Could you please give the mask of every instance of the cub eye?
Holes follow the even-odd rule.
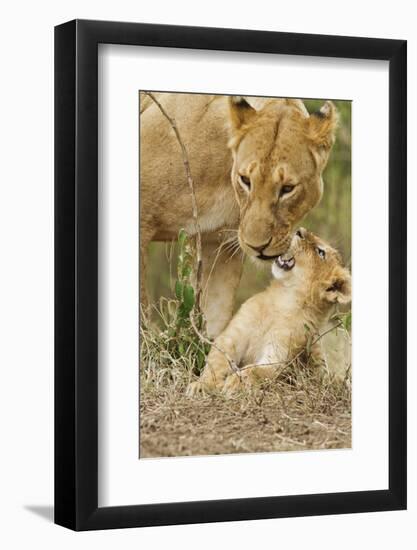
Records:
[[[288,194],[294,189],[294,185],[290,184],[287,184],[282,187],[280,191],[280,196],[287,194]]]
[[[250,189],[251,185],[251,182],[249,177],[243,175],[239,175],[240,180],[243,185],[247,188]]]
[[[326,255],[325,250],[319,247],[316,247],[316,251],[318,255],[319,255],[321,259],[325,259]]]

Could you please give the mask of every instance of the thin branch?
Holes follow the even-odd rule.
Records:
[[[170,124],[174,132],[181,149],[183,162],[186,174],[187,181],[190,189],[192,202],[192,211],[196,233],[196,283],[196,307],[199,312],[201,308],[201,288],[202,266],[202,251],[201,230],[198,218],[198,211],[194,185],[193,179],[191,174],[190,165],[186,148],[180,134],[175,121],[166,111],[159,101],[155,97],[153,93],[149,92],[145,92],[153,101]]]

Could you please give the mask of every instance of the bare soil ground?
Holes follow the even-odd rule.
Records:
[[[324,376],[293,368],[281,374],[279,378],[257,389],[244,390],[231,397],[225,397],[221,392],[204,397],[189,398],[184,393],[192,375],[176,368],[159,370],[157,365],[147,364],[142,366],[140,401],[140,458],[199,455],[310,450],[346,448],[351,447],[351,387],[349,369],[344,376]]]

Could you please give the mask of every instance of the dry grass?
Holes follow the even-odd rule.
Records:
[[[297,365],[288,366],[277,379],[255,389],[245,390],[231,397],[226,397],[220,392],[204,397],[189,398],[184,394],[188,383],[195,378],[194,372],[196,367],[191,350],[176,355],[166,344],[168,332],[142,325],[140,393],[140,458],[255,452],[349,448],[351,444],[351,388],[350,369],[343,369],[343,376],[334,374],[324,375]]]

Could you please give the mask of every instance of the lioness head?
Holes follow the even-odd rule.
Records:
[[[274,278],[283,281],[289,286],[307,290],[309,302],[319,309],[326,309],[333,304],[348,304],[351,299],[351,276],[348,270],[343,266],[341,257],[338,251],[312,233],[301,227],[296,231],[289,248],[285,254],[278,257],[273,263],[272,270]]]
[[[333,103],[327,101],[317,113],[309,115],[303,103],[299,99],[268,100],[258,111],[241,97],[229,97],[231,136],[229,145],[233,155],[232,181],[240,210],[240,225],[238,235],[241,247],[248,255],[264,260],[270,260],[286,252],[290,244],[294,229],[305,215],[319,202],[323,190],[322,173],[326,165],[334,141],[337,122],[337,113]]]

